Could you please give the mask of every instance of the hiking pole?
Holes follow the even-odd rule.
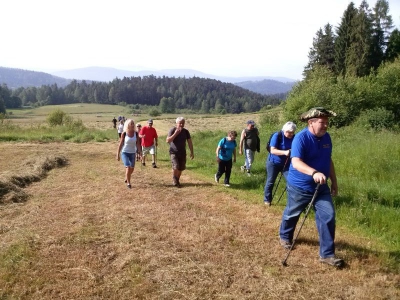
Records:
[[[285,189],[283,190],[281,195],[276,203],[276,204],[279,203],[279,202],[281,199],[287,188],[285,186]]]
[[[282,262],[283,267],[284,266],[287,266],[287,260],[290,254],[291,250],[292,250],[297,239],[305,221],[307,217],[309,212],[315,201],[316,197],[318,193],[318,190],[320,186],[320,183],[318,183],[315,189],[315,191],[311,201],[308,206],[306,210],[304,218],[298,231],[287,254],[285,258]]]
[[[155,157],[154,160],[156,166],[157,164],[157,147],[156,143],[154,144],[155,148]]]
[[[275,191],[272,195],[271,199],[271,203],[275,195],[280,182],[282,178],[283,172],[283,171],[285,168],[289,158],[289,156],[287,156],[285,163],[281,172],[281,174],[275,189]]]

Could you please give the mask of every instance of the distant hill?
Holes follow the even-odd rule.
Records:
[[[295,82],[295,80],[289,78],[279,77],[259,76],[231,77],[217,76],[190,69],[175,69],[153,70],[138,71],[122,70],[113,68],[99,67],[87,67],[89,68],[84,68],[53,72],[50,74],[65,78],[81,80],[106,81],[106,82],[114,80],[117,76],[118,78],[129,77],[140,77],[152,75],[159,77],[184,77],[188,78],[195,77],[206,78],[218,80],[222,82],[233,83],[248,81],[260,81],[266,79],[275,80],[281,82]]]
[[[265,80],[259,81],[248,81],[236,83],[234,84],[236,85],[249,90],[253,92],[259,93],[265,95],[270,95],[288,93],[296,83],[297,82],[282,82],[274,80],[266,79]]]
[[[46,73],[19,69],[11,68],[0,67],[0,84],[7,84],[8,88],[12,89],[20,87],[39,87],[43,85],[49,85],[56,84],[60,87],[64,87],[69,84],[71,80],[59,77]]]

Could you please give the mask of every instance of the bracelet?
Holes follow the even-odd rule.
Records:
[[[318,171],[314,171],[311,176],[313,177],[316,173],[321,173]]]

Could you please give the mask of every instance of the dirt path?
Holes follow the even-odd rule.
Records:
[[[26,191],[31,196],[25,204],[0,205],[0,298],[45,299],[343,299],[394,299],[400,297],[399,275],[382,272],[374,256],[365,251],[357,252],[359,246],[348,243],[365,243],[365,241],[342,235],[337,240],[340,253],[347,258],[348,264],[342,271],[318,263],[318,246],[315,226],[312,219],[307,220],[297,247],[292,253],[286,268],[280,265],[285,253],[279,245],[277,234],[282,209],[275,207],[269,209],[261,205],[250,204],[226,194],[211,181],[199,181],[189,170],[184,172],[181,189],[172,187],[169,161],[159,161],[159,169],[138,166],[133,174],[136,180],[132,190],[125,188],[122,163],[115,161],[116,143],[83,144],[0,144],[1,157],[0,170],[19,167],[21,156],[32,156],[48,153],[64,155],[70,160],[67,167],[52,170],[46,178],[27,187]]]

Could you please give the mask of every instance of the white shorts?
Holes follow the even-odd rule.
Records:
[[[154,155],[155,153],[155,146],[153,145],[149,147],[144,147],[143,145],[142,150],[142,154],[143,156],[147,154],[147,153],[151,153],[149,154]]]

